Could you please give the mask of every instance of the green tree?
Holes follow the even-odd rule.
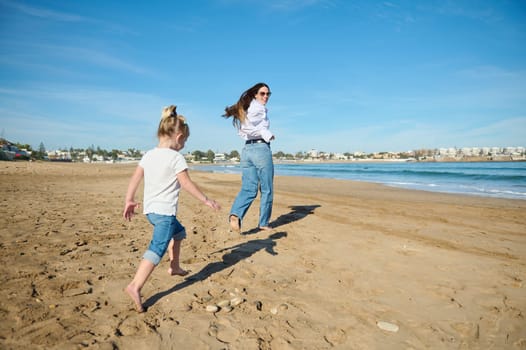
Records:
[[[27,151],[31,152],[32,150],[31,146],[28,144],[15,143],[15,146],[22,150],[23,149],[27,150]]]
[[[114,148],[111,152],[111,159],[115,161],[118,158],[119,152],[120,154],[119,150],[115,149]]]
[[[129,148],[127,152],[129,156],[135,158],[139,158],[141,157],[141,153],[140,150],[132,148]]]
[[[237,150],[233,150],[233,152],[232,150],[228,156],[229,159],[235,158],[239,159],[240,157],[240,156]]]
[[[78,161],[79,159],[79,153],[83,150],[81,149],[75,149],[71,146],[69,150],[70,155],[72,160],[74,161]]]
[[[199,161],[204,158],[205,158],[206,154],[201,151],[197,150],[192,153],[193,157],[194,155],[194,159],[195,161]]]
[[[278,159],[283,158],[285,157],[285,153],[281,151],[276,152],[274,155],[273,153],[273,157],[278,158]]]
[[[46,149],[42,141],[39,145],[38,151],[32,153],[33,158],[40,160],[45,159],[45,157],[47,154]]]
[[[212,150],[208,150],[206,154],[206,157],[208,161],[212,162],[215,156],[215,154]]]
[[[95,152],[95,150],[94,145],[91,145],[86,151],[86,155],[87,155],[91,163],[92,159],[93,161],[93,156]]]

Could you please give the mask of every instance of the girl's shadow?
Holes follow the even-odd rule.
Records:
[[[224,248],[213,253],[218,253],[229,250],[231,251],[222,256],[222,261],[213,262],[208,264],[198,272],[186,278],[184,282],[179,283],[166,291],[160,292],[147,299],[143,304],[146,309],[154,304],[162,298],[174,292],[187,287],[195,283],[206,279],[216,273],[226,269],[251,256],[258,251],[263,249],[273,256],[278,254],[273,250],[276,244],[275,240],[288,236],[286,232],[277,232],[264,239],[256,239],[230,247]]]

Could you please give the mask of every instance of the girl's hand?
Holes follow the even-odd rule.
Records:
[[[215,210],[217,210],[221,209],[221,207],[217,202],[212,199],[206,198],[205,202],[204,203],[211,208]]]
[[[131,218],[136,214],[134,211],[135,209],[140,207],[140,203],[135,202],[131,201],[127,201],[125,204],[125,207],[123,213],[123,218],[126,220],[131,221]]]

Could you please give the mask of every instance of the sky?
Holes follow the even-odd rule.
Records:
[[[149,149],[157,146],[156,131],[163,107],[175,103],[178,112],[187,118],[192,133],[183,152],[212,150],[216,153],[241,151],[243,143],[229,119],[221,118],[225,107],[236,102],[243,91],[259,82],[267,83],[273,93],[267,105],[272,132],[276,135],[271,150],[294,154],[314,149],[326,152],[394,152],[451,147],[491,147],[526,146],[526,2],[522,0],[394,1],[344,0],[187,0],[129,2],[105,0],[61,1],[0,0],[0,136],[10,141],[30,145],[36,150],[42,142],[47,150],[96,147],[108,150]]]

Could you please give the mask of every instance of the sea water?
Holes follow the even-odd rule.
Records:
[[[380,162],[376,163],[362,162],[326,163],[317,162],[300,162],[296,163],[275,163],[275,174],[281,176],[303,176],[362,181],[379,183],[390,186],[421,190],[484,196],[502,198],[509,198],[526,200],[526,162],[438,162],[434,163],[424,162]],[[238,164],[226,164],[224,165],[196,166],[195,170],[224,173],[241,173],[241,169]]]

